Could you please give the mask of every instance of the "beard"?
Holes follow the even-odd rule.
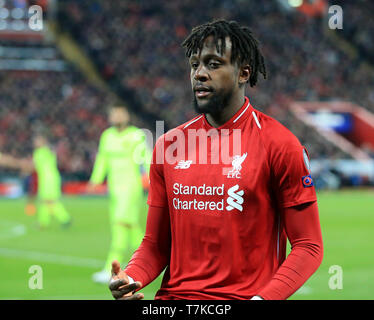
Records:
[[[230,101],[233,94],[232,90],[226,92],[222,91],[221,92],[213,91],[210,98],[203,104],[205,105],[199,105],[198,99],[197,99],[195,93],[193,96],[193,103],[195,111],[198,113],[218,114],[222,112],[222,110],[226,108],[228,106],[229,102]]]
[[[116,128],[118,129],[122,129],[126,127],[127,125],[127,123],[125,122],[112,122],[111,125]]]

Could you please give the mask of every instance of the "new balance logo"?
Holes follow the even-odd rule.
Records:
[[[227,203],[226,210],[230,211],[234,209],[236,209],[240,211],[243,211],[243,209],[242,205],[244,201],[243,197],[242,196],[244,195],[244,191],[243,190],[237,191],[239,190],[239,186],[238,184],[228,189],[228,194]]]
[[[192,160],[180,160],[176,166],[173,168],[178,169],[188,169],[190,166],[192,162]]]

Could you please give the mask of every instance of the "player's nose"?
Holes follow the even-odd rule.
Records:
[[[197,81],[205,82],[206,81],[209,79],[209,76],[205,67],[201,65],[196,70],[194,76],[194,80]]]

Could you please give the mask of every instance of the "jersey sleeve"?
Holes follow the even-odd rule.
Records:
[[[100,139],[99,146],[94,165],[92,174],[90,180],[91,183],[95,184],[99,184],[103,183],[107,173],[108,165],[107,161],[107,157],[105,153],[105,134],[103,134]]]
[[[272,168],[273,179],[272,184],[280,207],[289,207],[317,200],[315,189],[309,166],[309,157],[306,148],[301,145],[295,136],[289,143],[285,143],[273,153]]]
[[[157,140],[152,156],[152,161],[150,167],[150,180],[148,200],[147,202],[149,206],[162,207],[167,207],[168,205],[164,172],[164,140],[163,136]]]
[[[33,153],[33,162],[35,167],[37,171],[42,169],[43,167],[47,167],[46,165],[48,161],[48,155],[45,148],[37,148],[39,149],[35,149]]]
[[[286,299],[299,289],[319,267],[323,258],[323,243],[321,229],[319,219],[318,206],[316,202],[295,207],[284,208],[282,211],[282,217],[284,221],[287,236],[291,244],[291,252],[273,276],[270,282],[257,293],[266,300],[281,300]]]
[[[136,281],[140,281],[144,287],[154,280],[169,263],[170,261],[171,239],[170,220],[168,208],[163,208],[150,206],[148,211],[145,235],[139,247],[133,255],[125,270],[128,275]]]
[[[131,140],[135,141],[134,155],[136,160],[140,167],[141,173],[144,174],[148,175],[149,174],[151,159],[152,161],[152,152],[148,146],[147,142],[146,135],[143,130],[139,129],[137,129],[137,130],[134,134],[134,138]]]
[[[32,159],[35,167],[36,168],[40,167],[41,163],[42,165],[43,160],[43,156],[41,154],[41,150],[42,149],[38,148],[33,151]]]

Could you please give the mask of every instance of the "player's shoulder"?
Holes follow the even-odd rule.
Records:
[[[285,150],[288,148],[297,147],[301,146],[299,139],[284,125],[274,118],[258,110],[254,109],[254,112],[252,113],[255,123],[259,130],[259,134],[266,148],[275,148]]]
[[[191,129],[197,129],[202,128],[202,122],[203,114],[200,114],[170,130],[166,133],[167,137],[169,135],[175,135],[178,131],[184,133],[182,134],[187,134],[188,130]]]
[[[116,129],[115,128],[111,126],[112,127],[109,127],[103,130],[103,132],[101,134],[101,138],[104,138],[110,136],[114,134]]]
[[[133,133],[140,134],[143,132],[140,128],[139,128],[134,125],[130,125],[126,128],[126,132],[128,133],[135,134]]]
[[[127,138],[134,142],[141,141],[143,141],[146,137],[145,131],[144,130],[133,125],[130,125],[130,126],[126,128],[126,134]]]
[[[143,130],[142,130],[137,127],[133,125],[129,125],[124,131],[123,134],[128,135],[144,135],[144,134]],[[108,127],[109,128],[104,129],[101,135],[102,138],[107,138],[113,136],[118,136],[118,130],[116,127],[112,126]]]
[[[36,158],[45,158],[51,155],[53,155],[53,151],[48,147],[46,146],[42,146],[44,147],[41,147],[34,149],[33,153],[33,157]]]
[[[197,129],[202,128],[202,124],[204,115],[202,114],[198,114],[198,115],[191,119],[183,123],[177,127],[175,128],[185,132],[189,129]]]
[[[180,137],[182,135],[184,136],[188,134],[188,129],[194,129],[196,130],[202,127],[201,125],[201,121],[203,116],[203,114],[199,114],[193,118],[169,130],[158,138],[157,141],[172,141],[176,138]]]

